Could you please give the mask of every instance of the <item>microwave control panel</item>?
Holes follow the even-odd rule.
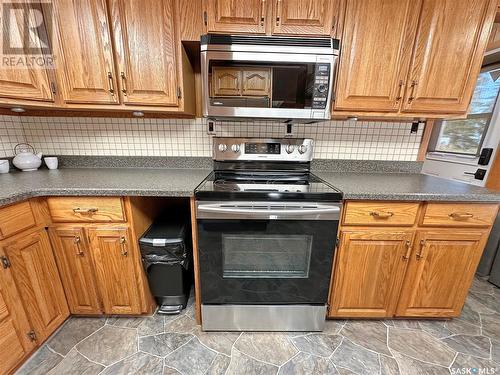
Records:
[[[329,93],[329,87],[330,71],[331,67],[329,63],[316,63],[315,74],[313,100],[312,109],[325,109]]]

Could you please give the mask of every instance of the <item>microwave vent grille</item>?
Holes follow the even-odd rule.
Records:
[[[278,46],[296,46],[305,47],[338,48],[339,40],[328,38],[303,38],[281,37],[267,37],[249,36],[227,35],[208,34],[202,36],[201,43],[209,45],[255,45]]]

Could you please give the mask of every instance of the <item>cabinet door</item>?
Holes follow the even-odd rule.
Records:
[[[66,294],[71,313],[76,314],[98,314],[102,313],[99,302],[98,294],[94,276],[93,265],[89,248],[83,228],[63,227],[56,227],[49,230],[51,240],[56,260]]]
[[[63,102],[70,104],[117,104],[119,99],[113,59],[112,46],[105,0],[59,0],[53,2],[54,20],[56,24],[55,33],[58,37],[57,62],[57,70],[61,87]]]
[[[421,10],[409,75],[403,110],[407,112],[460,113],[466,112],[471,99],[483,58],[495,12],[496,0],[475,0],[467,1],[445,0],[421,0]]]
[[[270,96],[271,78],[271,73],[269,69],[253,69],[245,68],[242,74],[242,96]]]
[[[178,86],[176,48],[178,42],[174,10],[174,0],[111,0],[110,5],[113,31],[115,43],[115,53],[119,69],[122,102],[126,104],[141,105],[178,106],[177,90]]]
[[[35,55],[38,57],[44,53],[44,46],[42,41],[47,39],[45,24],[39,25],[36,19],[37,11],[30,11],[26,2],[14,2],[6,0],[0,0],[0,6],[4,7],[10,16],[9,29],[2,32],[8,33],[8,37],[4,35],[3,55],[4,63],[0,70],[0,97],[15,99],[23,99],[47,102],[53,102],[54,98],[51,88],[51,81],[46,70],[42,67],[36,66],[31,67],[11,65],[19,59]],[[24,41],[26,31],[30,33],[29,45]],[[9,48],[16,49],[22,49],[9,53]],[[12,61],[9,68],[5,63],[5,61]],[[29,2],[35,6],[40,4],[36,2]]]
[[[440,229],[435,231],[422,231],[418,233],[408,269],[405,278],[397,310],[397,316],[406,317],[454,317],[459,315],[464,303],[466,296],[479,261],[488,235],[488,231],[475,230],[473,231]]]
[[[334,273],[334,284],[331,295],[331,300],[330,316],[347,317],[388,317],[394,314],[398,296],[400,290],[410,251],[413,232],[407,231],[397,231],[385,229],[378,230],[366,230],[346,231],[342,232],[341,243],[337,254],[336,267]]]
[[[66,299],[52,251],[48,236],[45,229],[27,235],[18,237],[15,241],[5,246],[5,252],[11,263],[13,276],[25,308],[38,340],[43,341],[63,323],[69,315]]]
[[[141,301],[135,271],[135,255],[130,240],[128,229],[124,228],[108,228],[104,227],[90,229],[89,233],[91,249],[95,264],[97,281],[102,298],[104,307],[104,312],[108,314],[141,314]]]
[[[212,72],[212,85],[214,93],[214,96],[237,96],[241,95],[242,77],[242,71],[238,68],[214,68]]]
[[[285,34],[329,36],[332,32],[333,18],[333,12],[334,0],[275,0],[274,9],[273,34]]]
[[[246,33],[263,34],[266,32],[267,4],[265,0],[205,0],[206,12],[207,32],[234,33]]]
[[[19,295],[15,286],[8,268],[0,269],[0,367],[0,374],[7,374],[21,362],[27,354],[35,348],[36,343],[30,340],[28,336],[31,328]]]
[[[411,56],[414,34],[416,26],[417,11],[414,0],[354,0],[347,2],[337,86],[335,96],[335,110],[390,112],[398,112],[400,107],[406,81],[407,70]]]

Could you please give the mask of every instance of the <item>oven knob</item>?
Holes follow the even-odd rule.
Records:
[[[287,144],[289,145],[286,145],[285,149],[288,154],[290,154],[295,150],[295,146],[291,144]]]
[[[240,150],[240,145],[238,144],[234,144],[231,146],[231,150],[235,153],[238,153]]]
[[[309,148],[305,145],[303,144],[299,146],[298,149],[299,153],[302,154],[306,153],[308,149]]]
[[[221,152],[225,152],[227,149],[227,145],[225,144],[219,144],[218,146],[218,150]]]
[[[323,84],[320,84],[317,89],[318,92],[322,93],[326,92],[327,88],[327,86]]]

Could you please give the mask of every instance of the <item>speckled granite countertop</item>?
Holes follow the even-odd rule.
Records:
[[[210,169],[183,169],[169,168],[165,169],[125,168],[70,168],[51,171],[43,169],[35,172],[17,172],[0,175],[0,206],[36,196],[91,195],[154,196],[165,196],[190,197],[197,185],[209,174]],[[316,175],[342,191],[345,199],[390,200],[421,200],[483,202],[500,202],[500,193],[461,183],[415,173],[365,173],[329,172],[315,171]]]
[[[0,206],[36,196],[66,196],[88,195],[95,196],[99,195],[118,196],[166,196],[189,197],[200,182],[210,173],[210,169],[141,169],[111,168],[71,168],[50,171],[45,169],[33,172],[17,172],[0,175]]]
[[[315,171],[314,173],[325,181],[336,187],[344,193],[344,199],[361,200],[385,200],[448,201],[473,202],[500,202],[500,192],[495,192],[484,188],[431,176],[412,173],[351,173],[325,172]]]

